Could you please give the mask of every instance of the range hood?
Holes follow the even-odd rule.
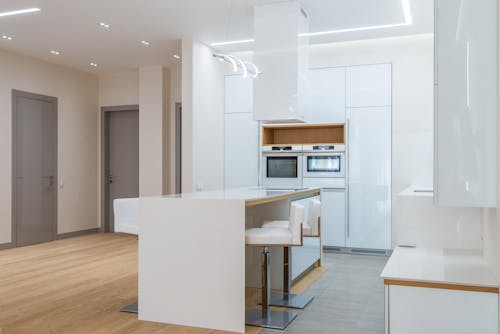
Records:
[[[299,107],[299,101],[304,85],[304,73],[308,66],[308,37],[300,35],[308,32],[309,26],[308,15],[298,2],[283,2],[254,7],[254,37],[255,41],[254,62],[259,68],[261,73],[254,81],[253,105],[254,109],[254,119],[268,123],[289,123],[304,122]]]

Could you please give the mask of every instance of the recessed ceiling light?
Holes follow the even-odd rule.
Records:
[[[17,15],[22,14],[36,12],[40,11],[40,8],[26,8],[28,9],[13,10],[15,11],[0,12],[0,17],[7,16]]]
[[[175,54],[172,56],[176,59],[181,59],[181,56],[177,54]]]
[[[3,34],[2,39],[6,40],[10,40],[9,41],[13,39],[11,36],[4,35]]]
[[[98,65],[97,63],[92,62],[91,61],[90,66],[95,67],[99,66]]]
[[[142,40],[141,43],[142,44],[145,46],[149,46],[150,44],[151,43],[145,40]]]
[[[59,55],[60,53],[60,52],[55,50],[51,50],[50,53],[54,55]]]
[[[99,25],[103,28],[108,29],[110,28],[110,24],[104,22],[100,22]]]

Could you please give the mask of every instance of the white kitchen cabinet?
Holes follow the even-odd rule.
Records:
[[[242,75],[226,75],[225,78],[225,106],[224,113],[252,113],[253,99],[253,80],[248,78],[244,79]]]
[[[252,113],[234,113],[225,115],[225,189],[230,188],[252,186],[258,186],[259,156],[258,122],[254,121]]]
[[[304,116],[304,120],[309,123],[345,123],[345,79],[346,71],[345,67],[333,67],[331,68],[325,68],[309,69],[305,74],[303,97],[299,100],[300,104],[299,108]]]
[[[346,245],[350,248],[364,248],[386,250],[391,249],[391,115],[391,107],[369,107],[365,108],[347,108],[348,126],[348,165],[347,169],[348,177],[348,199],[347,206],[348,220],[346,233],[347,237]]]
[[[496,207],[496,120],[497,96],[497,0],[476,1],[472,0],[436,0],[435,61],[435,107],[435,148],[436,152],[435,167],[435,190],[437,204],[442,206],[481,207]]]
[[[385,283],[386,333],[395,334],[442,334],[446,333],[461,334],[477,333],[486,334],[498,334],[499,318],[499,306],[498,281],[480,250],[475,250],[416,247],[399,247],[395,248],[381,275]]]
[[[392,64],[375,64],[369,65],[348,66],[346,70],[346,107],[350,108],[359,107],[388,106],[392,105],[391,101],[392,97],[392,88],[391,84],[392,80]]]
[[[477,333],[486,334],[498,334],[498,294],[481,292],[431,288],[391,285],[386,285],[388,321],[387,326],[391,334],[440,334],[444,333],[463,334]]]
[[[345,236],[346,232],[346,217],[345,213],[346,205],[346,198],[345,189],[322,189],[321,196],[322,205],[321,224],[321,233],[323,246],[330,247],[346,247],[346,242]]]

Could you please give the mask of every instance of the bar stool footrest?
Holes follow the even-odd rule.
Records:
[[[290,311],[278,311],[270,310],[264,311],[260,309],[253,309],[246,311],[245,320],[246,325],[255,326],[274,329],[283,330],[296,318],[298,312]]]
[[[138,303],[137,301],[131,304],[121,308],[120,310],[121,312],[134,313],[138,314]]]

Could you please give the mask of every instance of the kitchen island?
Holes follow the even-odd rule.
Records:
[[[245,327],[245,287],[260,287],[260,256],[257,247],[245,247],[245,229],[260,226],[264,220],[279,219],[288,219],[290,201],[295,200],[307,201],[311,198],[320,195],[320,189],[314,188],[274,190],[255,187],[247,188],[199,192],[157,197],[142,197],[139,203],[140,218],[139,249],[139,319],[150,321],[244,333]],[[271,283],[273,288],[280,288],[283,276],[280,249],[272,249],[273,256],[271,272],[275,272]],[[321,252],[319,243],[317,249],[317,257],[319,262]]]

